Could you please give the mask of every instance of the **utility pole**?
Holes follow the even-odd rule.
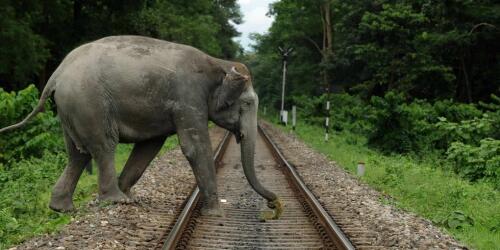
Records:
[[[285,49],[279,46],[278,48],[282,57],[283,66],[282,81],[282,89],[281,102],[280,117],[280,121],[283,122],[284,122],[283,116],[284,110],[285,90],[286,82],[287,62],[289,56],[293,49],[292,47],[286,48]]]

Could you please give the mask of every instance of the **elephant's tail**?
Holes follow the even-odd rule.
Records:
[[[56,74],[54,73],[49,80],[46,85],[42,93],[37,105],[29,115],[24,118],[21,122],[5,127],[0,129],[0,133],[14,129],[24,126],[27,122],[42,110],[47,99],[48,99],[55,89],[56,83],[55,79],[54,79]]]

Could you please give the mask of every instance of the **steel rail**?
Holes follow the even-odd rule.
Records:
[[[304,199],[311,211],[318,220],[322,230],[335,246],[338,249],[345,249],[350,250],[355,248],[351,242],[332,218],[324,209],[321,204],[311,191],[307,187],[296,170],[284,157],[284,156],[262,127],[259,124],[258,130],[264,139],[264,141],[275,159],[278,162],[287,178]],[[162,249],[167,250],[176,249],[182,237],[190,222],[190,219],[197,207],[200,196],[198,187],[195,187],[192,194],[188,199],[175,224],[164,242]],[[229,142],[230,134],[227,132],[222,141],[219,145],[214,155],[214,160],[217,166],[223,156]]]
[[[275,158],[284,168],[284,172],[290,177],[291,181],[304,197],[305,197],[308,204],[329,236],[333,241],[338,249],[343,249],[354,250],[355,248],[349,239],[326,211],[318,200],[314,195],[307,187],[300,176],[292,165],[287,161],[282,153],[260,125],[258,127],[259,131],[263,136]]]
[[[162,249],[165,250],[175,249],[175,248],[188,224],[190,218],[197,205],[200,198],[200,191],[197,185],[196,185],[185,205],[172,229],[164,242]],[[222,140],[219,144],[215,152],[213,157],[216,168],[223,156],[231,137],[230,132],[226,132]]]

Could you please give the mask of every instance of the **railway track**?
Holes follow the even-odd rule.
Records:
[[[225,214],[224,218],[200,215],[199,190],[195,188],[168,234],[157,248],[164,249],[236,249],[240,248],[251,249],[354,249],[352,244],[307,188],[293,168],[284,158],[275,145],[260,127],[256,145],[255,165],[259,178],[264,185],[281,197],[285,205],[284,211],[280,219],[264,221],[259,220],[259,213],[263,210],[267,210],[266,201],[251,189],[243,174],[240,157],[239,147],[230,135],[226,134],[216,151],[214,158],[217,168],[218,187],[219,195]]]

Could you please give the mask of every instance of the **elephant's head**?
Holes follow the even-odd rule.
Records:
[[[267,199],[271,208],[275,209],[274,217],[279,217],[281,206],[276,195],[263,187],[257,178],[254,167],[254,156],[257,133],[257,115],[259,100],[252,86],[251,79],[248,69],[243,64],[237,64],[225,72],[222,82],[215,90],[212,96],[209,106],[211,120],[220,126],[229,130],[235,135],[236,139],[241,145],[241,156],[243,169],[246,177],[253,189],[266,199]]]

